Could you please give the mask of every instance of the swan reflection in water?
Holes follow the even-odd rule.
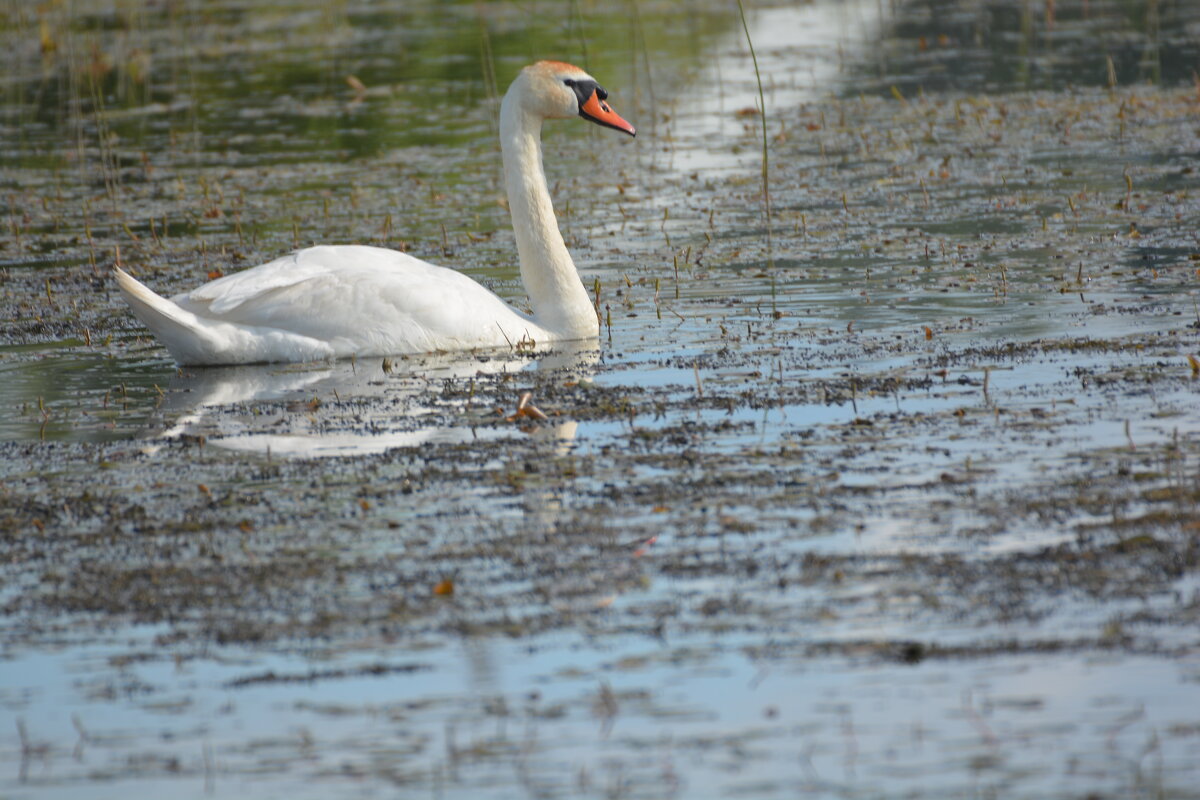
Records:
[[[600,355],[594,342],[556,344],[555,349],[530,356],[501,351],[424,355],[390,359],[373,358],[302,364],[275,364],[181,369],[171,381],[156,415],[148,451],[156,451],[168,440],[203,437],[206,444],[232,450],[298,458],[375,454],[394,448],[466,442],[486,437],[498,438],[518,434],[518,426],[497,426],[493,391],[487,401],[472,394],[472,380],[493,382],[531,370],[556,373],[563,383],[590,378]],[[574,438],[577,422],[542,422],[531,434],[568,446]],[[520,378],[512,382],[511,398],[505,400],[509,413],[518,405]]]

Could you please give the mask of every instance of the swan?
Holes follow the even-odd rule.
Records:
[[[534,313],[521,313],[466,275],[387,248],[353,245],[315,246],[213,281],[169,299],[160,296],[116,265],[113,270],[117,285],[137,318],[156,335],[180,365],[217,365],[316,360],[533,345],[598,337],[599,320],[558,228],[542,164],[541,129],[544,119],[578,117],[635,136],[637,131],[607,104],[608,92],[582,69],[560,61],[541,61],[522,68],[501,103],[500,130],[505,181],[523,282]]]

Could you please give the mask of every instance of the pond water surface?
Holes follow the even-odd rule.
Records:
[[[1187,3],[781,3],[734,6],[615,1],[559,3],[136,3],[12,4],[1,13],[6,57],[0,178],[8,204],[0,276],[0,794],[7,797],[209,796],[660,797],[1196,797],[1200,776],[1200,464],[1197,155],[1200,12]],[[382,244],[457,268],[523,304],[495,143],[497,96],[520,65],[544,56],[586,65],[640,132],[635,141],[569,122],[546,127],[546,161],[562,229],[603,321],[600,341],[550,352],[496,352],[181,371],[127,312],[106,271],[118,259],[165,295],[313,242]],[[514,414],[526,390],[549,421]]]

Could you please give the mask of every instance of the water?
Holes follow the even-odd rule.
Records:
[[[328,4],[85,5],[6,8],[3,136],[7,234],[0,250],[0,546],[1,550],[0,792],[13,797],[356,795],[690,797],[1057,795],[1192,797],[1198,774],[1195,553],[1197,457],[1195,280],[1200,216],[1193,196],[1195,13],[1186,3],[1043,4],[819,3],[748,9],[765,89],[772,209],[770,247],[762,208],[759,94],[739,20],[725,4],[580,3],[548,6]],[[180,371],[130,317],[103,271],[118,255],[160,292],[173,292],[310,242],[374,242],[459,268],[521,304],[495,144],[495,94],[520,65],[545,54],[585,64],[640,133],[632,142],[572,123],[548,126],[546,160],[563,231],[606,319],[599,342],[553,353],[493,354]],[[526,390],[548,422],[515,414]]]

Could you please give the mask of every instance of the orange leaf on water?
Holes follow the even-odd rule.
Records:
[[[658,536],[656,535],[643,542],[641,546],[636,549],[632,555],[636,558],[645,555],[648,550],[657,542]]]

